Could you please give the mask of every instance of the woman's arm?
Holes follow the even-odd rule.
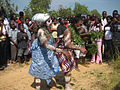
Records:
[[[50,50],[58,52],[62,52],[62,49],[56,48],[53,46],[49,44],[48,43],[47,37],[46,36],[43,30],[41,29],[39,29],[38,32],[38,39],[44,47]]]
[[[72,44],[71,39],[71,35],[72,35],[70,31],[68,30],[67,29],[64,33],[64,37],[65,47],[73,50],[79,50],[83,53],[86,53],[86,49],[84,48],[82,48],[78,46]]]

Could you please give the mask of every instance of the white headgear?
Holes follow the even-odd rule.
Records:
[[[44,23],[50,16],[46,13],[47,14],[42,13],[39,13],[35,14],[32,18],[32,22],[39,24],[44,24]]]

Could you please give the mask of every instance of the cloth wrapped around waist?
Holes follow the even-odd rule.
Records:
[[[0,42],[5,41],[6,40],[6,36],[2,35],[1,37],[0,35]]]

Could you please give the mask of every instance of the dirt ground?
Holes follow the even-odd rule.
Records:
[[[79,64],[80,73],[79,71],[74,70],[70,73],[72,73],[71,84],[71,88],[74,90],[103,90],[103,89],[105,86],[106,80],[108,79],[107,76],[111,73],[111,69],[107,63],[99,64],[92,64],[89,62],[85,65]],[[22,64],[23,65],[14,64],[10,64],[4,71],[0,71],[0,90],[35,90],[34,77],[31,76],[28,72],[30,64],[30,61],[28,65]],[[64,90],[64,75],[65,74],[61,73],[55,77],[52,82],[53,88],[50,89],[46,87],[46,83],[43,79],[41,85],[41,90]],[[102,89],[101,87],[102,85]]]

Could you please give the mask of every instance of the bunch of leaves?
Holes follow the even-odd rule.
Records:
[[[69,27],[69,32],[70,30],[72,34],[73,44],[77,45],[75,44],[80,45],[81,45],[83,41],[79,34],[76,33],[73,27],[69,26],[68,29]]]
[[[91,43],[93,44],[88,44],[88,52],[89,54],[93,54],[97,53],[97,43]]]
[[[90,34],[91,38],[90,39],[91,41],[95,41],[96,38],[98,40],[103,37],[103,31],[97,31],[91,30],[89,34]],[[88,53],[93,54],[97,53],[97,43],[95,42],[96,43],[88,44]]]
[[[95,41],[96,38],[97,40],[103,37],[103,31],[99,30],[101,31],[96,30],[98,31],[91,30],[89,33],[91,37],[91,41]]]

